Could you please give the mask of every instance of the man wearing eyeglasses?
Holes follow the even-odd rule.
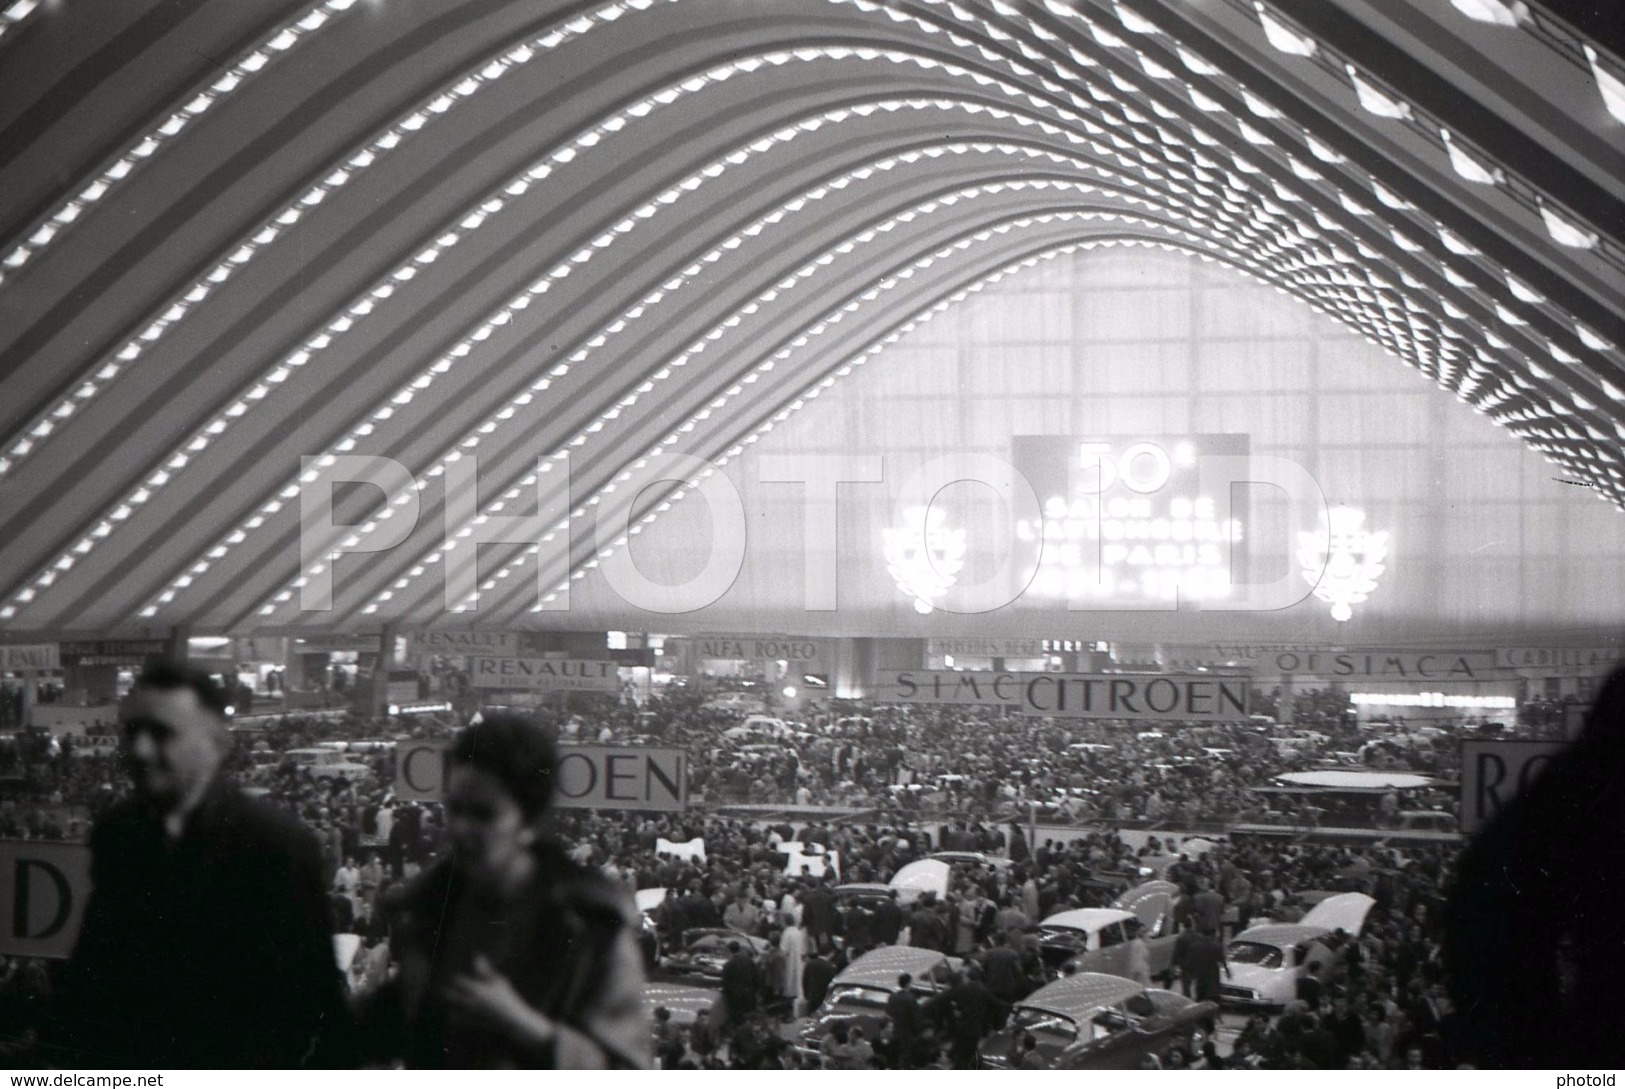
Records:
[[[168,663],[148,667],[121,708],[123,755],[135,792],[98,821],[91,837],[93,889],[79,940],[67,973],[58,1025],[44,1058],[53,1065],[84,1068],[287,1068],[342,1065],[349,1023],[332,943],[321,852],[312,835],[281,811],[243,795],[220,775],[230,742],[225,726],[226,697],[206,674]]]

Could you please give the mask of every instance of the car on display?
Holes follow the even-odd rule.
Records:
[[[1060,912],[1043,920],[1034,931],[1045,967],[1055,973],[1070,965],[1074,970],[1124,976],[1129,971],[1130,940],[1137,932],[1145,935],[1151,976],[1166,971],[1172,960],[1175,937],[1172,924],[1172,898],[1159,890],[1141,893],[1147,886],[1140,886],[1119,898],[1120,903],[1138,894],[1134,907],[1084,908]],[[1154,921],[1149,932],[1141,913]],[[1162,886],[1167,882],[1147,883]]]
[[[374,778],[374,772],[369,766],[351,759],[345,752],[329,748],[316,747],[290,750],[284,753],[279,768],[304,768],[315,778],[324,779],[340,777],[356,781],[365,781]]]
[[[734,730],[743,731],[748,734],[779,740],[786,740],[792,738],[796,731],[795,727],[779,718],[758,714],[750,714],[739,725],[725,732],[724,736],[729,736]]]
[[[922,859],[907,864],[898,869],[889,882],[889,887],[897,891],[899,902],[905,905],[911,904],[932,893],[939,901],[945,898],[950,887],[952,867],[946,862],[933,859]]]
[[[1017,1064],[1016,1046],[1030,1034],[1047,1069],[1138,1069],[1149,1054],[1165,1064],[1176,1050],[1189,1060],[1199,1053],[1207,1028],[1219,1011],[1216,1003],[1195,1001],[1171,991],[1145,987],[1133,981],[1108,974],[1081,973],[1053,981],[1013,1006],[1005,1027],[989,1036],[978,1049],[978,1066],[985,1069],[1011,1069]]]
[[[1273,1011],[1280,1010],[1297,997],[1300,981],[1308,976],[1327,983],[1337,969],[1341,941],[1336,932],[1341,929],[1347,940],[1358,937],[1374,900],[1362,893],[1339,893],[1325,897],[1297,923],[1269,923],[1251,927],[1234,937],[1226,949],[1230,975],[1221,982],[1221,1002],[1226,1006]]]
[[[766,703],[761,697],[742,692],[725,692],[709,699],[701,707],[705,710],[752,714],[759,714],[766,711]]]
[[[883,901],[892,899],[892,886],[882,883],[861,882],[838,885],[832,890],[839,905],[860,905],[871,908]]]
[[[990,856],[980,852],[962,851],[939,851],[928,855],[927,859],[955,865],[963,865],[977,868],[992,867],[1001,870],[1006,869],[1012,865],[1009,859]]]
[[[861,1027],[868,1038],[877,1039],[888,998],[899,990],[898,979],[905,972],[913,978],[909,988],[923,1000],[945,991],[952,974],[963,964],[960,960],[936,951],[905,946],[883,946],[860,956],[839,973],[831,983],[823,1001],[798,1033],[795,1049],[802,1060],[817,1064],[822,1040],[838,1024]]]
[[[685,931],[678,941],[676,948],[659,957],[658,964],[661,971],[668,974],[702,977],[712,981],[721,981],[724,966],[731,956],[730,945],[737,943],[741,950],[757,958],[764,956],[770,946],[767,940],[725,928],[699,928]]]

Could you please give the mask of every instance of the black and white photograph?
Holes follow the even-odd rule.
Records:
[[[0,1064],[12,1087],[191,1089],[202,1071],[399,1080],[418,1070],[931,1071],[1418,1071],[1456,1079],[1532,1070],[1558,1089],[1611,1086],[1625,1056],[1625,8],[1615,0],[0,0]]]

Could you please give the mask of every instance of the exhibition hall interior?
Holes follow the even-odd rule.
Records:
[[[0,882],[0,1066],[99,1069],[541,1066],[709,1069],[1583,1069],[1625,1062],[1609,1025],[1620,890],[1585,837],[1621,816],[1625,490],[1625,14],[1584,0],[265,0],[0,0]],[[243,941],[291,951],[210,974]]]

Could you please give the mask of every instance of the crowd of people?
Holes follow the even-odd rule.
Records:
[[[552,820],[570,860],[633,891],[665,889],[664,904],[650,914],[651,941],[670,951],[693,929],[723,928],[746,938],[721,979],[719,1015],[678,1027],[665,1009],[651,1022],[654,1050],[662,1065],[708,1067],[807,1064],[779,1025],[810,1014],[845,963],[880,944],[910,944],[964,959],[963,974],[915,1014],[889,1019],[880,1038],[822,1040],[818,1062],[824,1066],[969,1065],[982,1038],[1048,973],[1030,935],[1035,924],[1064,909],[1102,905],[1156,869],[1181,887],[1180,920],[1196,931],[1195,900],[1217,896],[1224,939],[1257,920],[1301,916],[1301,895],[1321,889],[1368,892],[1376,904],[1329,985],[1309,982],[1278,1016],[1227,1017],[1195,1065],[1282,1068],[1450,1066],[1460,1059],[1443,978],[1440,925],[1456,850],[1453,844],[1327,846],[1289,836],[1223,835],[1225,827],[1296,823],[1292,799],[1254,790],[1276,775],[1359,754],[1426,773],[1449,773],[1453,745],[1372,746],[1351,717],[1325,711],[1327,700],[1301,700],[1298,730],[1254,723],[1156,728],[1042,721],[975,709],[852,705],[822,712],[786,730],[742,737],[739,713],[708,708],[703,691],[675,689],[643,705],[605,706],[585,715],[546,708],[531,714],[560,739],[682,746],[690,755],[690,811],[670,814],[561,811]],[[379,991],[399,970],[389,904],[449,852],[448,819],[442,806],[396,800],[387,745],[351,754],[370,774],[319,778],[276,754],[324,743],[459,735],[465,716],[449,712],[396,720],[287,716],[234,732],[221,774],[293,816],[316,836],[334,929],[353,937],[345,981],[356,998]],[[115,756],[24,737],[0,749],[0,772],[25,790],[0,802],[0,838],[75,840],[129,791]],[[842,898],[838,884],[885,883],[901,868],[933,851],[984,852],[995,864],[956,867],[947,893],[912,904]],[[0,1002],[22,1022],[49,1005],[53,975],[37,962],[14,960],[0,967]],[[786,865],[788,842],[840,861],[823,874]],[[1177,834],[1211,833],[1201,853],[1182,854]],[[1454,799],[1437,791],[1409,803],[1449,808]],[[1176,962],[1172,975],[1195,987],[1196,966]],[[703,855],[661,849],[703,840]]]

